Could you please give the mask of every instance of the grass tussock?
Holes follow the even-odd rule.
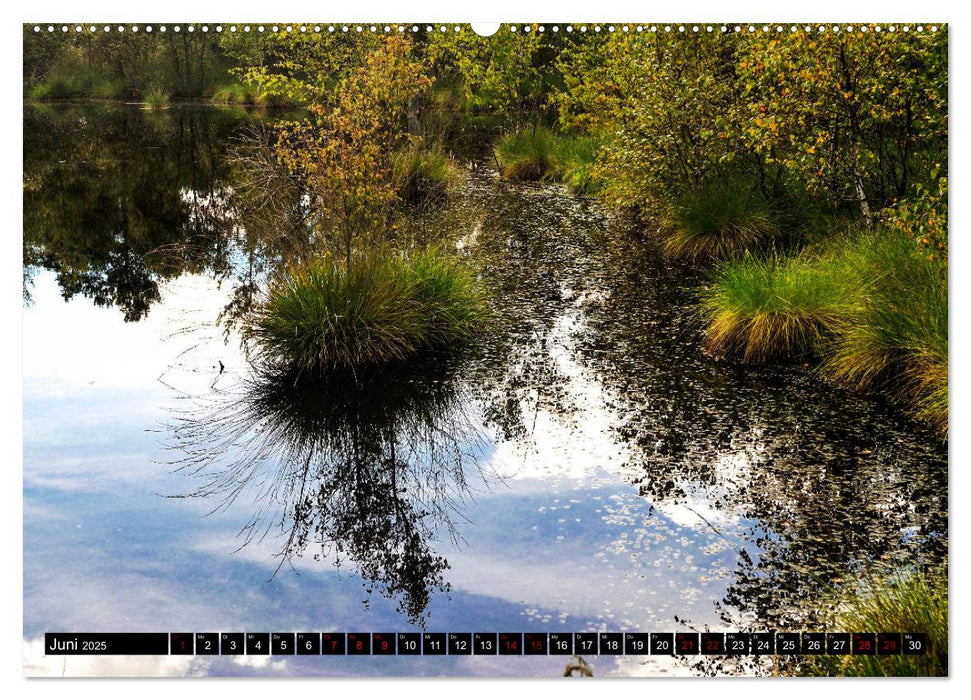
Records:
[[[146,90],[143,97],[144,108],[148,110],[158,110],[168,108],[170,101],[170,97],[168,93],[155,86]]]
[[[598,152],[602,145],[601,140],[587,136],[574,136],[556,133],[544,128],[535,128],[509,133],[499,140],[495,149],[503,178],[515,181],[531,181],[550,179],[562,182],[577,194],[592,194],[602,188],[602,183],[596,174],[595,165]]]
[[[822,359],[821,370],[826,376],[860,390],[882,390],[911,405],[919,417],[948,432],[948,310],[946,262],[928,257],[909,237],[891,228],[847,235],[827,249],[788,257],[756,258],[750,255],[727,261],[718,268],[702,298],[702,313],[706,327],[706,346],[709,351],[756,363],[814,355]]]
[[[914,405],[919,415],[946,432],[948,424],[948,323],[947,268],[939,259],[932,259],[907,236],[887,231],[882,235],[863,236],[850,256],[859,272],[868,279],[867,298],[851,317],[844,332],[837,337],[823,366],[827,374],[859,389],[887,389],[900,395]]]
[[[124,96],[125,90],[122,82],[114,78],[102,75],[78,65],[61,66],[32,87],[27,94],[28,99],[42,101],[52,101],[79,98],[116,99]]]
[[[353,369],[385,365],[405,360],[418,353],[468,344],[486,325],[486,308],[483,293],[470,272],[435,248],[407,255],[373,254],[356,259],[349,269],[325,257],[293,268],[276,281],[243,330],[258,360],[272,367],[322,376],[332,369]]]
[[[238,105],[256,105],[259,97],[259,90],[254,86],[242,83],[231,83],[218,87],[213,93],[211,99],[215,102],[223,104]]]
[[[819,260],[807,256],[790,258],[773,256],[765,259],[747,256],[722,264],[703,298],[702,310],[706,323],[706,346],[709,352],[734,356],[749,364],[817,354],[826,340],[845,323],[850,307],[859,296],[858,283],[853,277],[841,274],[840,266],[831,265],[823,270]]]
[[[554,136],[548,129],[538,128],[509,133],[499,140],[495,148],[496,156],[500,164],[502,177],[515,181],[533,181],[542,179],[552,172],[554,166],[553,149]]]
[[[938,569],[922,572],[908,571],[881,578],[863,581],[854,588],[837,594],[836,609],[832,629],[849,632],[921,632],[927,634],[927,649],[924,655],[870,655],[818,656],[807,660],[800,670],[804,675],[835,676],[948,676],[948,584],[946,570]]]
[[[300,106],[299,102],[274,93],[263,91],[258,86],[235,82],[219,86],[213,92],[211,98],[213,102],[221,104],[264,108],[269,109],[286,109]]]
[[[771,203],[743,178],[728,175],[712,179],[697,190],[685,194],[673,205],[663,239],[663,247],[670,256],[695,262],[714,259],[725,259],[765,243],[779,232]]]
[[[403,148],[395,151],[391,155],[392,178],[402,199],[408,203],[417,204],[432,200],[441,199],[461,181],[462,173],[458,165],[439,145],[427,145],[420,139]]]

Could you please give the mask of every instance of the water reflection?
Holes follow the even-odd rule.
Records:
[[[439,357],[368,375],[332,374],[320,380],[259,370],[236,390],[218,392],[203,406],[185,415],[173,428],[178,447],[187,454],[179,467],[202,481],[190,496],[216,499],[218,508],[228,508],[242,499],[254,513],[242,529],[245,543],[270,536],[279,537],[281,565],[311,552],[316,559],[352,564],[371,594],[374,589],[398,603],[399,610],[415,623],[422,623],[432,592],[450,589],[444,575],[450,564],[435,552],[436,539],[461,537],[455,526],[464,501],[487,483],[478,465],[485,444],[468,412],[467,393],[457,376],[454,361]]]
[[[649,241],[635,239],[621,222],[558,189],[496,186],[481,180],[471,184],[474,200],[491,199],[473,252],[502,301],[512,349],[494,368],[494,388],[505,400],[498,421],[528,427],[535,412],[545,411],[567,425],[606,421],[602,441],[612,445],[613,468],[661,513],[679,513],[697,529],[717,534],[727,555],[709,574],[726,579],[727,589],[715,610],[726,626],[789,629],[812,628],[826,612],[818,606],[830,587],[863,572],[947,560],[947,447],[939,436],[879,399],[826,384],[807,367],[739,367],[704,356],[694,298],[704,278],[664,259]],[[597,387],[586,401],[578,387]]]
[[[168,110],[157,114],[122,106],[96,108],[88,106],[24,107],[24,297],[29,298],[31,276],[38,267],[55,271],[65,300],[79,294],[92,299],[98,306],[117,306],[129,322],[141,319],[160,298],[159,283],[185,272],[226,271],[228,253],[218,225],[226,209],[224,182],[229,173],[223,144],[240,121],[215,110]]]
[[[832,587],[861,573],[925,562],[940,562],[947,552],[947,449],[938,435],[879,400],[826,384],[806,367],[741,368],[703,356],[698,324],[692,319],[692,292],[679,268],[660,265],[649,247],[618,241],[604,250],[604,292],[583,304],[588,326],[577,347],[584,362],[596,371],[623,420],[615,429],[629,450],[625,470],[642,495],[656,502],[695,503],[752,524],[733,538],[738,563],[719,611],[727,624],[804,630],[820,623],[819,599]]]

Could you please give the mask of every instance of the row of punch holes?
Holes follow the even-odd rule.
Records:
[[[911,32],[938,31],[938,26],[904,25],[774,25],[616,25],[523,25],[511,24],[505,26],[505,30],[511,32],[586,32],[655,32],[691,34],[720,32],[724,33],[765,33],[790,31],[846,33],[889,32]],[[61,25],[33,26],[34,32],[83,32],[119,32],[146,33],[171,31],[177,33],[182,31],[193,32],[261,32],[282,33],[297,32],[306,33],[395,32],[460,32],[464,31],[464,25],[407,25],[403,24],[387,25],[331,25],[309,24],[269,25],[191,25],[177,25]],[[483,35],[473,26],[472,31]]]

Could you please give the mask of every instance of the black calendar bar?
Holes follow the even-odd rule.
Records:
[[[169,655],[169,633],[67,633],[56,632],[45,634],[45,655]]]
[[[72,633],[52,632],[44,634],[46,655],[340,655],[376,656],[385,655],[587,655],[664,655],[671,656],[716,655],[920,655],[929,653],[926,634],[917,632],[867,632],[845,633],[791,632],[633,632],[402,632],[326,632],[275,632]]]

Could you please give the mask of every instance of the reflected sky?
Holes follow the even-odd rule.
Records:
[[[274,574],[278,542],[268,539],[241,547],[237,533],[246,513],[246,504],[208,515],[212,502],[164,497],[186,493],[185,478],[172,470],[170,444],[161,428],[171,417],[170,411],[245,367],[232,345],[192,342],[217,331],[202,324],[188,333],[182,308],[216,313],[225,295],[202,277],[185,277],[163,286],[163,301],[146,322],[126,325],[117,314],[81,299],[62,301],[49,274],[36,279],[34,304],[25,311],[25,483],[25,638],[32,639],[49,630],[236,630],[404,630],[412,628],[389,601],[372,597],[365,609],[362,586],[354,574],[306,558]],[[539,414],[533,440],[521,449],[504,445],[490,453],[485,465],[499,476],[464,504],[459,543],[442,542],[451,590],[431,596],[426,630],[567,630],[657,629],[677,614],[714,622],[710,602],[723,594],[734,556],[717,534],[655,508],[608,468],[611,444],[590,445],[598,430],[586,434],[588,450],[564,450],[564,427],[551,415]],[[454,660],[356,660],[298,659],[253,670],[262,673],[442,673],[496,673],[495,663]],[[560,659],[502,661],[502,672],[553,674],[562,669]],[[204,661],[204,668],[173,666],[168,673],[242,673],[248,670],[232,661]],[[49,328],[75,337],[71,353],[55,348]],[[213,367],[216,354],[228,368],[222,378]]]

